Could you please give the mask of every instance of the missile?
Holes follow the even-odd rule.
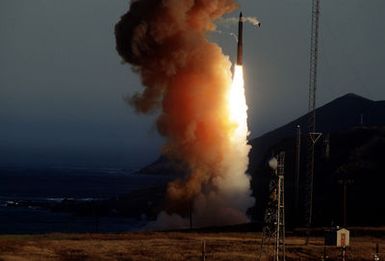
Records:
[[[243,63],[243,22],[242,13],[241,11],[239,16],[238,33],[238,38],[237,55],[237,65],[242,65]]]

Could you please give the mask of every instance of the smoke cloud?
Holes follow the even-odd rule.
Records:
[[[115,26],[116,48],[121,57],[140,75],[144,90],[134,95],[130,100],[137,112],[146,113],[153,111],[161,111],[157,121],[157,128],[166,140],[162,153],[168,157],[181,162],[187,166],[189,174],[184,178],[170,183],[167,192],[167,209],[158,216],[158,223],[168,227],[185,226],[188,213],[192,207],[194,226],[235,224],[247,221],[246,211],[254,203],[251,197],[249,177],[244,173],[247,168],[249,147],[246,140],[234,143],[232,138],[237,127],[229,117],[228,94],[232,82],[231,63],[228,57],[223,54],[221,49],[217,44],[209,42],[206,37],[209,32],[215,30],[215,21],[223,15],[237,9],[237,4],[232,0],[137,0],[131,2],[129,10]]]

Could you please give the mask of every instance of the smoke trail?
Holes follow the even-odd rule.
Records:
[[[217,23],[219,24],[230,25],[237,24],[239,20],[239,18],[237,17],[230,17],[228,18],[220,18]],[[242,17],[242,19],[244,23],[248,23],[256,27],[260,27],[261,26],[261,22],[255,17]]]
[[[238,37],[235,33],[229,32],[225,32],[221,30],[215,29],[215,31],[213,32],[220,34],[225,34],[231,36],[235,41],[236,42],[238,41]]]
[[[185,216],[192,206],[195,226],[241,223],[247,221],[246,210],[253,204],[248,177],[243,173],[247,170],[249,146],[245,137],[234,142],[235,134],[239,126],[230,116],[229,97],[232,84],[231,75],[231,64],[218,45],[207,40],[206,33],[215,30],[214,21],[238,7],[234,0],[137,0],[132,2],[128,11],[115,26],[116,46],[118,52],[124,60],[132,65],[134,70],[140,75],[144,89],[142,93],[135,94],[130,101],[138,112],[146,113],[155,110],[161,110],[157,123],[158,131],[167,139],[162,151],[166,156],[184,163],[188,167],[189,175],[183,179],[172,182],[168,185],[166,213],[161,213],[158,222],[171,226],[173,220],[180,225],[186,223],[174,213]]]

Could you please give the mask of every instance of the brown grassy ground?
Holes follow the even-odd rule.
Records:
[[[153,261],[202,260],[201,248],[202,240],[206,242],[207,260],[226,261],[258,260],[260,249],[261,235],[254,233],[198,233],[176,232],[142,232],[140,233],[110,234],[55,234],[32,236],[27,235],[19,236],[4,235],[0,236],[0,260],[14,261],[31,260],[108,260]],[[310,245],[304,246],[304,238],[292,237],[287,237],[287,260],[319,260],[323,252],[323,238],[311,238]],[[385,238],[363,237],[351,238],[351,248],[348,252],[351,260],[372,260],[376,242],[380,243],[381,248],[385,247]],[[331,260],[336,260],[339,252],[333,247],[328,247],[327,252]],[[381,260],[385,260],[385,254],[381,256]]]

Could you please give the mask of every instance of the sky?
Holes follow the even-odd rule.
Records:
[[[0,166],[67,167],[121,167],[137,169],[155,160],[159,155],[163,141],[157,133],[154,121],[156,115],[138,115],[123,99],[139,91],[143,88],[137,75],[131,71],[129,65],[123,64],[115,49],[114,25],[129,7],[129,0],[83,0],[79,1],[39,0],[0,0]],[[238,1],[245,16],[255,16],[263,23],[259,29],[245,24],[244,39],[244,64],[246,91],[249,113],[250,138],[255,138],[296,118],[307,112],[310,36],[311,0],[244,0]],[[375,100],[385,100],[385,22],[385,0],[321,0],[319,78],[316,104],[321,105],[347,93],[354,93]],[[228,33],[236,33],[237,25],[226,27],[219,24],[218,28],[226,33],[213,33],[208,36],[220,45],[231,60],[235,60],[236,42]],[[234,12],[231,16],[238,16],[238,12]]]

